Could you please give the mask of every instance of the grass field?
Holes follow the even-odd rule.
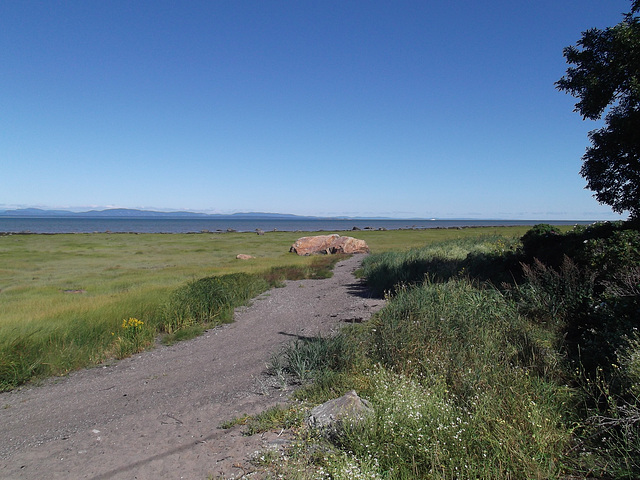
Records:
[[[0,389],[12,388],[31,378],[64,374],[71,370],[100,362],[107,358],[123,356],[152,345],[154,336],[166,329],[162,325],[169,301],[178,289],[201,278],[239,273],[261,274],[275,268],[290,267],[309,268],[314,259],[288,253],[289,246],[299,237],[318,233],[285,232],[268,232],[264,236],[248,233],[202,234],[106,234],[8,235],[0,238]],[[529,227],[491,227],[462,229],[340,232],[366,240],[373,252],[407,249],[446,239],[496,234],[520,237]],[[136,327],[135,342],[125,342],[133,330],[124,320],[139,319],[144,327]],[[239,252],[257,257],[247,262],[235,258]]]

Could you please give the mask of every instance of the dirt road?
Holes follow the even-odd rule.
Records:
[[[364,288],[352,274],[363,258],[357,255],[337,265],[331,279],[286,282],[285,288],[273,289],[254,300],[251,306],[238,309],[233,324],[210,330],[194,340],[156,349],[115,363],[77,372],[64,378],[47,381],[43,385],[0,394],[0,479],[175,479],[238,478],[244,471],[248,456],[273,439],[268,436],[243,437],[239,428],[221,430],[219,424],[242,414],[253,414],[286,400],[286,394],[268,384],[265,368],[273,351],[298,336],[309,337],[332,332],[343,322],[365,320],[382,305],[382,300],[369,298]]]

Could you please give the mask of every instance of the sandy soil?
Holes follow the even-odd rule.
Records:
[[[270,355],[292,339],[329,334],[344,322],[365,320],[383,304],[382,300],[369,298],[365,289],[352,273],[360,264],[362,256],[357,255],[337,265],[331,279],[287,282],[286,287],[271,290],[254,300],[251,306],[236,310],[235,323],[210,330],[194,340],[156,349],[115,363],[73,373],[67,377],[49,380],[40,386],[31,386],[0,395],[0,479],[175,479],[238,478],[252,469],[248,458],[256,451],[283,440],[274,433],[245,437],[239,426],[225,431],[219,428],[221,423],[243,414],[254,414],[286,400],[288,394],[271,385],[265,371]]]

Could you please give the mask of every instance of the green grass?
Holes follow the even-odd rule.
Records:
[[[442,283],[427,282],[416,287],[399,289],[384,309],[367,324],[350,326],[334,337],[302,343],[294,342],[283,350],[284,361],[277,363],[284,369],[304,365],[303,371],[312,373],[315,381],[296,392],[296,399],[315,404],[334,398],[353,388],[372,403],[375,413],[364,423],[346,426],[330,441],[309,437],[307,463],[337,479],[360,478],[414,479],[483,478],[555,478],[562,474],[561,454],[570,446],[571,428],[565,415],[569,392],[555,377],[559,359],[557,354],[547,348],[551,339],[546,331],[535,328],[519,315],[515,306],[494,289],[479,288],[467,279],[455,279]],[[332,454],[314,459],[311,453],[321,447]]]
[[[299,257],[288,252],[290,246],[298,237],[314,233],[286,232],[268,232],[264,236],[247,233],[203,234],[110,234],[0,235],[0,389],[10,389],[30,379],[59,375],[112,358],[119,358],[152,346],[157,335],[163,333],[168,343],[195,336],[217,321],[229,321],[230,306],[214,311],[200,300],[190,305],[203,283],[209,282],[213,290],[217,281],[200,279],[242,274],[261,276],[260,280],[245,281],[241,287],[229,276],[230,289],[246,289],[250,296],[270,285],[280,285],[284,279],[321,278],[330,275],[333,260],[328,257]],[[434,238],[464,237],[481,229],[340,232],[367,240],[374,253],[393,248],[402,249],[422,245]],[[144,323],[133,338],[128,338],[122,328],[123,319],[137,318]],[[255,259],[243,262],[235,258],[238,253],[251,254]],[[230,293],[218,292],[225,298]]]
[[[272,360],[271,373],[285,372],[304,383],[294,397],[313,406],[354,389],[371,403],[375,412],[362,423],[344,424],[330,437],[319,437],[303,429],[300,442],[292,447],[273,470],[285,478],[449,479],[454,478],[512,479],[581,478],[636,478],[640,468],[640,413],[638,392],[640,345],[638,331],[630,328],[616,352],[614,363],[597,367],[595,376],[574,365],[562,326],[573,310],[586,314],[591,311],[573,307],[591,296],[590,275],[569,268],[508,273],[520,282],[499,290],[491,281],[507,268],[516,268],[523,254],[516,239],[484,235],[475,239],[459,238],[395,252],[382,252],[367,258],[362,274],[380,291],[387,292],[387,305],[369,322],[342,329],[335,337],[291,344]],[[624,298],[604,297],[608,303],[636,305],[640,272],[631,268],[623,279]],[[606,303],[597,301],[596,318],[606,322]],[[590,358],[590,362],[607,360],[607,356]]]
[[[345,434],[342,447],[353,452],[359,458],[376,457],[382,471],[395,471],[391,478],[551,478],[560,474],[557,455],[567,446],[570,432],[563,420],[563,402],[566,398],[563,388],[541,374],[540,364],[555,365],[557,358],[544,350],[547,339],[543,332],[532,331],[529,325],[496,290],[479,289],[466,280],[451,280],[442,284],[427,282],[415,288],[401,289],[390,303],[370,325],[368,348],[370,359],[377,367],[370,372],[373,383],[369,396],[376,409],[376,415],[369,424]],[[413,459],[407,465],[397,462],[398,458]]]
[[[287,429],[300,427],[303,423],[306,410],[300,405],[276,405],[254,416],[244,415],[223,423],[220,428],[228,429],[238,425],[244,426],[244,435],[249,436],[278,428]]]

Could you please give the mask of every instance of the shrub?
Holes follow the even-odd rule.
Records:
[[[568,317],[575,316],[592,308],[594,299],[594,275],[578,267],[572,260],[565,256],[559,269],[552,268],[535,259],[532,265],[522,264],[523,273],[526,282],[520,286],[509,290],[518,304],[520,311],[530,319],[545,323],[555,329],[561,329],[566,327]]]
[[[562,250],[558,246],[562,238],[561,232],[557,227],[546,224],[537,224],[522,236],[521,240],[525,259],[531,261],[536,258],[540,261],[547,264],[556,265],[562,260]]]
[[[264,279],[258,276],[244,273],[237,273],[220,276],[203,278],[192,282],[176,290],[170,298],[164,309],[162,329],[167,333],[172,333],[180,329],[197,324],[218,324],[231,321],[234,308],[243,305],[251,299],[269,288],[269,283]]]
[[[616,276],[630,267],[640,265],[640,231],[630,230],[624,230],[622,231],[614,231],[607,237],[585,239],[584,244],[583,261],[585,265],[597,273],[600,281],[612,281]]]

